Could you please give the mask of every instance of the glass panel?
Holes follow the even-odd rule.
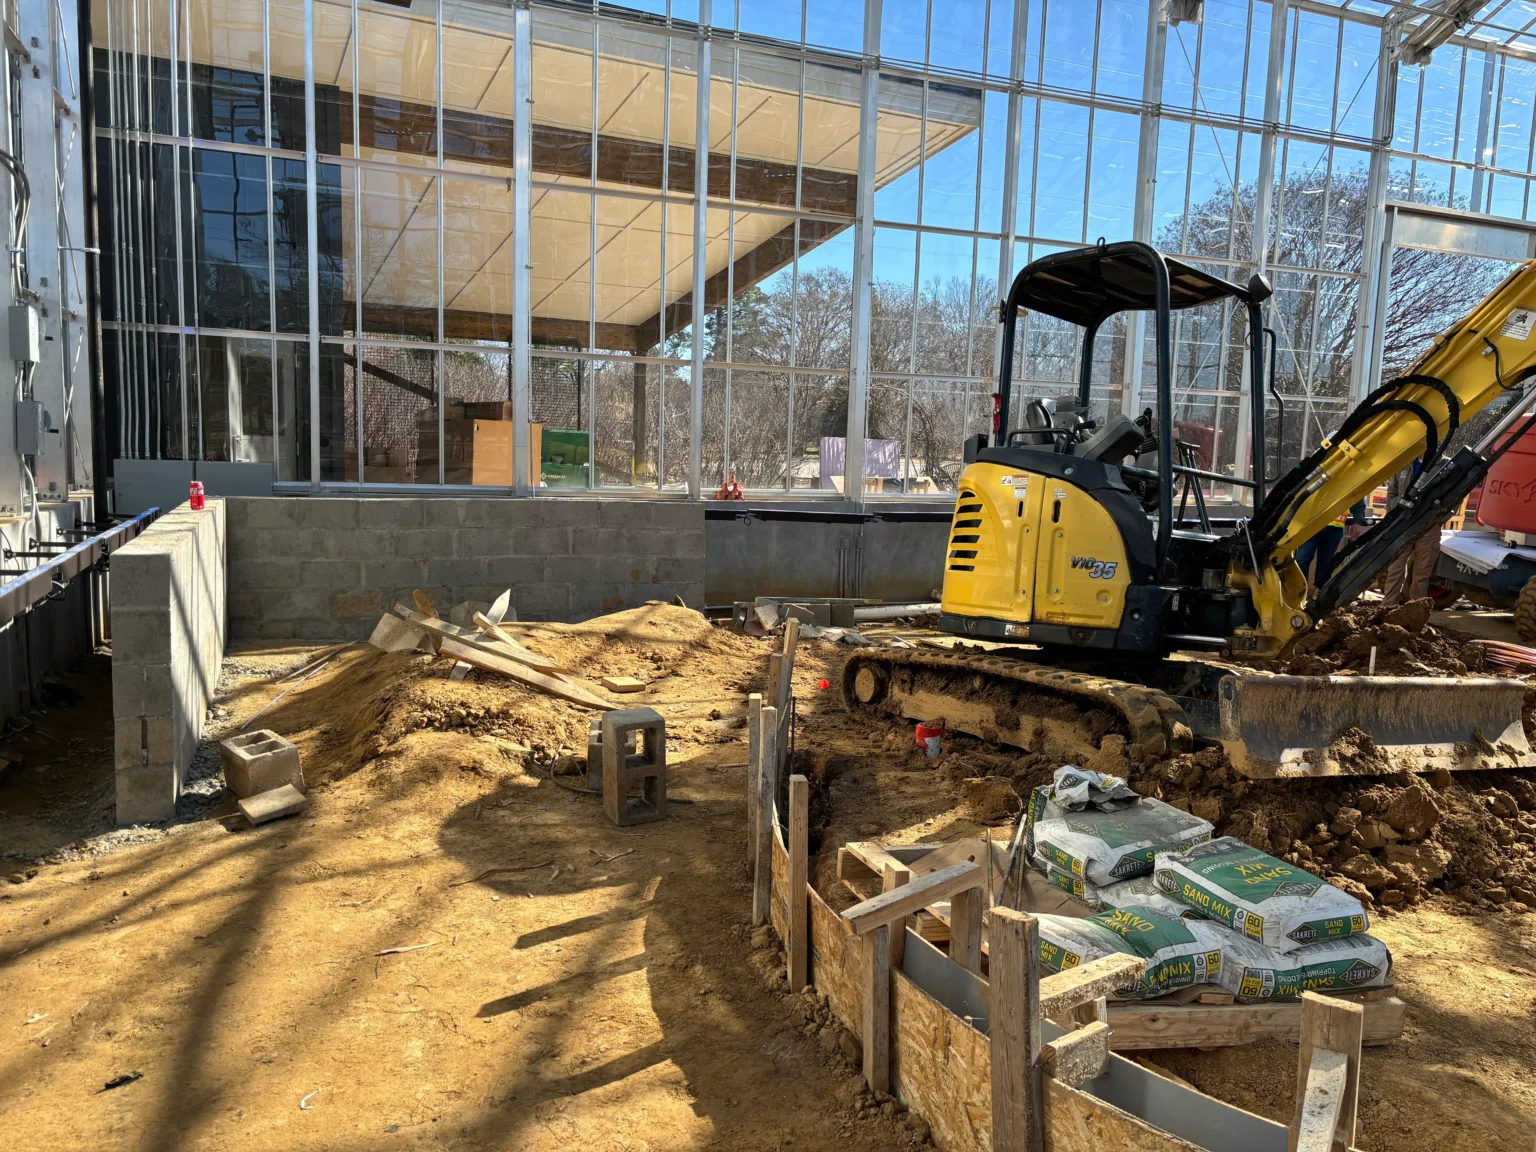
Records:
[[[870,365],[873,372],[909,372],[914,370],[912,325],[917,266],[917,234],[906,230],[876,228],[874,240],[874,279],[871,310]]]
[[[533,168],[537,178],[565,180],[585,184],[591,181],[593,116],[593,44],[595,27],[592,23],[541,9],[532,12],[531,87],[539,95],[532,108]]]
[[[730,459],[739,483],[746,489],[784,489],[786,475],[786,447],[788,432],[789,380],[788,373],[734,370],[730,373]]]
[[[362,359],[359,392],[362,412],[362,479],[367,483],[394,484],[439,483],[439,427],[436,378],[438,352],[428,349],[367,346],[359,347]],[[461,435],[453,440],[454,466],[462,472],[465,449]],[[444,415],[462,422],[464,410],[457,408]]]
[[[444,352],[445,409],[444,430],[445,483],[484,486],[511,486],[515,479],[512,469],[512,430],[510,357],[505,353],[476,349],[452,349]]]
[[[514,93],[513,15],[512,8],[466,0],[445,0],[443,10],[443,117],[445,162],[450,166],[483,170],[487,166],[511,169],[512,128]]]
[[[304,81],[304,10],[302,0],[268,0],[268,49],[270,64],[271,146],[298,151],[305,148]],[[317,85],[317,117],[322,117],[320,98],[323,90],[320,67],[321,40],[319,36],[321,9],[332,6],[316,4],[317,33],[316,48]]]
[[[198,353],[197,377],[198,457],[203,460],[241,462],[272,462],[274,455],[271,340],[241,339],[204,335],[196,338]]]
[[[183,383],[181,377],[181,358],[184,339],[180,334],[140,334],[139,342],[154,358],[150,411],[151,419],[151,454],[162,459],[185,459]]]
[[[1075,106],[1042,102],[1038,139],[1040,179],[1035,191],[1035,207],[1032,234],[1079,243],[1083,241],[1088,142],[1088,109]]]
[[[343,154],[343,141],[346,155],[355,155],[353,114],[354,64],[351,5],[325,0],[314,0],[314,61],[316,84],[316,148],[320,153],[330,155]],[[297,78],[302,86],[304,73],[301,58]]]
[[[706,497],[728,479],[726,447],[728,400],[728,381],[732,369],[711,367],[705,369],[702,391],[703,405],[701,452],[701,489]]]
[[[802,6],[800,0],[749,0],[741,5],[740,31],[798,43],[802,34]]]
[[[193,175],[195,206],[193,219],[196,241],[196,322],[201,326],[266,331],[270,329],[268,246],[268,196],[265,158],[260,156],[193,150]]]
[[[884,380],[876,378],[870,381],[867,405],[865,473],[867,490],[876,493],[887,494],[898,491],[908,474],[907,446],[909,425],[909,380]]]
[[[1147,5],[1139,0],[1100,0],[1100,27],[1094,89],[1097,93],[1137,100],[1142,99],[1147,25]]]
[[[417,0],[418,6],[407,12],[393,11],[370,4],[357,5],[359,116],[359,155],[400,163],[435,162],[437,147],[436,115],[437,95],[437,37],[435,25],[435,6]]]
[[[444,184],[444,282],[445,338],[455,340],[510,341],[512,318],[512,196],[505,183],[447,179]]]
[[[659,331],[662,205],[655,201],[603,196],[593,198],[596,227],[596,273],[594,306],[599,347],[644,353],[656,344]]]
[[[319,240],[317,257],[320,282],[320,333],[325,335],[351,334],[355,327],[356,267],[355,238],[355,171],[321,163],[317,168],[317,233]],[[300,323],[297,330],[302,331],[308,327],[306,321]],[[305,234],[295,230],[295,238]]]
[[[304,161],[274,158],[272,215],[275,277],[276,330],[280,332],[306,333],[309,327],[308,306],[308,267],[307,204]],[[322,235],[321,252],[330,238]],[[336,171],[330,166],[321,166],[321,171]]]
[[[321,480],[357,480],[356,392],[355,363],[352,345],[322,344],[319,368],[319,427]],[[303,471],[308,471],[308,387],[308,344],[300,344],[298,377],[299,449]]]
[[[800,224],[800,235],[795,316],[795,361],[798,365],[848,370],[851,364],[853,295],[853,229],[804,219]],[[824,235],[830,237],[818,243],[817,238]]]
[[[1139,117],[1100,110],[1095,115],[1093,125],[1092,156],[1089,183],[1088,238],[1105,237],[1112,240],[1132,235],[1139,142]]]
[[[862,52],[864,6],[860,3],[851,3],[846,0],[806,0],[806,43],[854,52]]]
[[[263,104],[263,78],[265,63],[264,25],[265,15],[262,0],[189,0],[192,135],[198,138],[260,145],[265,143]]]
[[[942,0],[930,21],[929,66],[980,74],[983,70],[989,0]],[[998,14],[1003,10],[1003,4],[990,5]]]
[[[307,436],[309,385],[309,343],[278,341],[274,345],[273,368],[275,400],[275,479],[279,481],[295,481],[309,478],[309,444]]]
[[[981,90],[967,92],[946,84],[943,89],[930,89],[926,135],[926,155],[923,166],[922,222],[925,226],[966,230],[975,229],[978,166],[979,132],[983,105]]]
[[[886,57],[920,63],[925,60],[928,22],[928,0],[884,0],[881,10],[880,33],[880,54]]]
[[[792,374],[790,405],[792,430],[790,464],[793,487],[841,491],[847,423],[848,385],[846,377],[802,373]]]
[[[964,467],[962,449],[965,438],[977,432],[990,431],[990,418],[982,416],[990,407],[990,387],[976,382],[914,380],[912,384],[912,429],[903,491],[914,496],[956,491],[959,476]]]
[[[437,339],[438,281],[438,188],[436,179],[363,168],[360,172],[362,192],[362,251],[358,266],[360,271],[364,334],[410,336],[427,340]]]
[[[653,409],[661,366],[619,358],[611,360],[586,362],[584,370],[593,374],[591,383],[594,393],[592,463],[597,467],[598,483],[605,486],[656,485],[656,416]],[[581,441],[562,446],[567,455],[555,461],[553,451],[546,453],[547,485],[585,486],[587,468],[581,458]]]
[[[923,147],[923,115],[924,87],[920,82],[883,73],[880,78],[877,120],[877,188],[875,196],[875,215],[878,220],[896,223],[916,223]],[[933,136],[942,139],[942,130],[936,128]]]
[[[915,345],[917,371],[926,374],[962,373],[966,371],[970,326],[974,248],[971,238],[924,232],[921,238],[919,283],[921,287],[918,303]]]
[[[592,202],[588,193],[565,193],[536,188],[532,200],[530,299],[532,341],[535,346],[580,349],[588,346],[591,297],[591,252]]]

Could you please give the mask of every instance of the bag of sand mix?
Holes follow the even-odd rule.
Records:
[[[1076,783],[1085,770],[1069,766],[1057,770],[1055,783],[1034,788],[1025,817],[1027,857],[1042,871],[1047,864],[1066,874],[1102,886],[1124,878],[1151,873],[1156,853],[1186,847],[1210,839],[1214,827],[1207,821],[1152,798],[1131,799],[1119,793],[1117,777],[1102,777],[1111,787],[1086,789]],[[1080,810],[1056,799],[1058,794],[1082,799]],[[1091,791],[1099,791],[1112,810],[1094,806]],[[1057,782],[1071,782],[1071,788],[1061,788]]]
[[[1133,909],[1106,911],[1084,918],[1038,914],[1041,968],[1049,972],[1064,971],[1119,952],[1145,958],[1147,967],[1141,980],[1115,992],[1114,999],[1143,999],[1157,997],[1184,987],[1219,982],[1222,963],[1222,930],[1210,922],[1178,919]]]
[[[1158,853],[1154,873],[1158,887],[1181,903],[1272,949],[1287,953],[1319,941],[1347,937],[1365,931],[1370,921],[1360,901],[1300,868],[1289,865],[1232,837],[1223,837],[1182,850]]]

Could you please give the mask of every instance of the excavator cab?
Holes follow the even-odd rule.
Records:
[[[1086,648],[1152,652],[1200,637],[1219,647],[1252,608],[1248,599],[1223,587],[1204,588],[1211,595],[1179,596],[1184,586],[1214,584],[1203,573],[1227,568],[1223,540],[1211,532],[1199,480],[1218,479],[1256,490],[1256,479],[1208,473],[1173,433],[1171,329],[1175,312],[1233,300],[1246,316],[1250,348],[1253,477],[1263,477],[1265,464],[1262,304],[1272,290],[1258,274],[1244,287],[1163,255],[1143,242],[1122,242],[1053,254],[1032,262],[1019,273],[1002,305],[1002,368],[990,442],[980,436],[968,447],[946,563],[941,627],[957,634]],[[1148,312],[1154,336],[1156,406],[1134,419],[1121,411],[1092,419],[1090,406],[1095,343],[1101,329],[1116,313]],[[1077,325],[1082,331],[1081,367],[1076,396],[1027,401],[1019,428],[1012,425],[1013,361],[1020,315],[1029,310]],[[1196,502],[1198,531],[1184,527],[1184,508],[1175,516],[1174,501],[1180,482]]]

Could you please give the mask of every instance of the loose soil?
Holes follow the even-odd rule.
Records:
[[[922,1120],[861,1095],[857,1045],[814,998],[785,995],[774,940],[746,926],[743,695],[764,683],[769,642],[731,635],[683,609],[657,605],[576,626],[517,626],[528,647],[595,675],[634,674],[650,686],[624,703],[657,707],[668,720],[672,808],[665,822],[616,830],[579,786],[590,714],[486,673],[452,682],[447,661],[350,647],[257,720],[299,743],[311,792],[306,814],[258,829],[244,829],[226,797],[204,817],[169,829],[98,838],[112,767],[103,734],[86,727],[92,698],[47,718],[82,742],[67,788],[88,798],[84,811],[44,801],[26,767],[0,782],[0,845],[25,844],[14,883],[0,886],[0,1125],[21,1146],[116,1148],[369,1148],[391,1146],[634,1149],[884,1149],[922,1146]],[[1519,915],[1516,878],[1528,876],[1526,776],[1246,785],[1209,750],[1130,774],[1136,786],[1197,809],[1219,803],[1219,827],[1336,872],[1357,856],[1384,862],[1391,846],[1453,857],[1438,880],[1368,887],[1409,1015],[1403,1040],[1365,1053],[1359,1148],[1525,1148],[1536,1121],[1529,1068],[1536,1065],[1536,916]],[[998,828],[1058,764],[961,736],[947,736],[942,757],[926,759],[906,722],[854,720],[818,681],[838,682],[842,650],[806,643],[796,669],[796,764],[813,776],[814,882],[840,907],[853,900],[835,880],[835,847],[851,840],[949,840]],[[1290,1117],[1295,1048],[1278,1044],[1147,1054],[1160,1067],[1221,1098],[1282,1121]],[[303,664],[307,651],[243,651],[230,659],[212,736],[227,735],[285,688],[273,675]],[[1398,837],[1364,849],[1349,840],[1370,820]],[[1095,754],[1101,768],[1125,764],[1111,735]],[[132,1071],[143,1078],[98,1094],[110,1079]]]

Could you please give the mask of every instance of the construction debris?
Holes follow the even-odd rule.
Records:
[[[298,747],[269,728],[234,736],[220,742],[220,757],[227,786],[238,798],[249,798],[289,784],[302,793],[305,788]]]
[[[631,676],[604,676],[599,679],[599,684],[608,691],[625,694],[643,691],[647,686],[646,682]]]

